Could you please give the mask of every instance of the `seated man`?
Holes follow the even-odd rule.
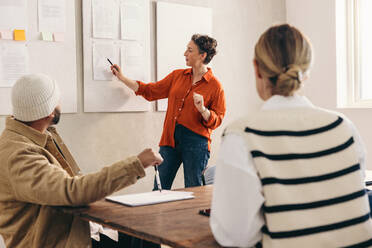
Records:
[[[49,127],[58,123],[60,115],[59,100],[60,96],[58,87],[55,81],[45,75],[38,74],[21,77],[12,88],[13,117],[6,118],[6,126],[0,138],[0,233],[4,239],[7,247],[52,247],[88,247],[92,246],[89,224],[80,219],[68,214],[60,212],[51,207],[63,205],[74,206],[85,205],[98,200],[136,182],[140,178],[145,176],[145,168],[162,162],[161,156],[157,155],[150,149],[146,149],[137,156],[129,157],[104,168],[98,172],[85,175],[81,175],[78,167],[54,128]]]

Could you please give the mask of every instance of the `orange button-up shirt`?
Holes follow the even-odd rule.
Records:
[[[166,116],[164,122],[163,131],[159,146],[168,146],[175,147],[174,134],[176,123],[180,124],[194,132],[208,139],[208,149],[210,149],[210,137],[212,130],[216,129],[221,123],[226,111],[224,92],[221,84],[213,74],[211,69],[209,68],[200,81],[193,85],[192,82],[192,68],[175,70],[160,81],[146,84],[137,80],[139,87],[136,94],[141,96],[150,101],[166,98],[168,98],[168,106]],[[194,104],[193,95],[194,92],[203,96],[204,100],[204,106],[210,110],[210,117],[208,121],[205,120],[197,109]]]

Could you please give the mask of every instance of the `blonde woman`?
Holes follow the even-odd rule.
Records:
[[[223,246],[246,247],[260,246],[267,247],[367,247],[372,245],[372,226],[369,202],[364,187],[365,152],[356,129],[350,121],[341,114],[314,106],[307,98],[296,93],[303,83],[312,61],[312,54],[310,42],[295,27],[285,24],[272,27],[262,34],[255,47],[254,67],[255,71],[257,92],[265,102],[259,111],[230,125],[225,131],[217,166],[210,223],[212,231],[217,241]]]

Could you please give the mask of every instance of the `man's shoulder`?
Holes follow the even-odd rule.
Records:
[[[32,151],[37,151],[43,148],[41,147],[30,140],[30,139],[23,135],[18,133],[7,130],[4,130],[0,137],[0,161],[4,159],[4,155],[8,157],[12,154],[14,154],[18,152],[27,150]]]

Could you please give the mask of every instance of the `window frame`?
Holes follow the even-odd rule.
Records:
[[[361,92],[360,67],[360,60],[359,23],[358,14],[360,6],[358,0],[342,0],[340,1],[336,1],[336,41],[337,73],[337,107],[342,108],[372,108],[372,99],[365,100],[361,98]]]

